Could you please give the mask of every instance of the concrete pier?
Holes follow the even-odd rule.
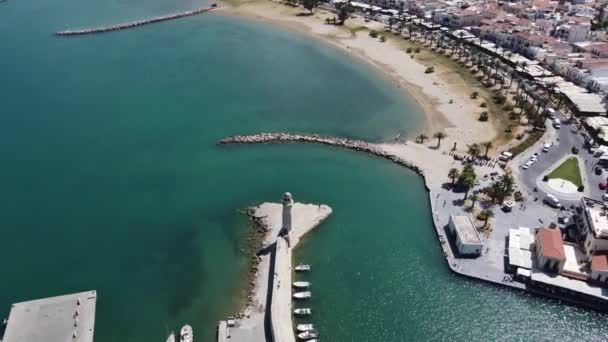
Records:
[[[171,20],[204,13],[216,8],[216,4],[211,6],[188,11],[156,17],[125,23],[109,26],[77,30],[65,30],[56,32],[55,35],[62,36],[68,36],[103,33],[127,29],[163,21]]]
[[[291,229],[286,236],[281,231],[285,226],[282,218],[286,217],[283,204],[275,203],[264,203],[254,208],[252,215],[262,220],[267,229],[267,233],[262,250],[258,254],[261,259],[256,276],[251,305],[243,310],[235,321],[235,327],[226,327],[226,321],[221,321],[218,326],[218,342],[224,342],[228,340],[237,342],[268,341],[295,342],[295,338],[292,317],[292,292],[291,288],[292,278],[292,252],[303,236],[323,222],[332,212],[331,208],[325,205],[294,203],[291,208]]]
[[[96,290],[67,295],[34,300],[13,304],[10,313],[2,341],[7,342],[35,342],[50,341],[93,342],[94,332],[96,300]]]

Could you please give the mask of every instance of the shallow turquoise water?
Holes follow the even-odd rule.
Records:
[[[413,134],[420,130],[421,120],[411,103],[374,72],[321,43],[274,28],[216,15],[205,15],[109,34],[65,39],[52,36],[53,31],[121,22],[199,6],[199,1],[115,0],[103,2],[67,0],[10,1],[0,4],[0,104],[0,150],[3,162],[0,171],[0,209],[2,240],[0,263],[3,273],[0,310],[8,311],[12,302],[90,289],[99,290],[96,341],[162,341],[167,331],[192,322],[198,340],[213,340],[216,321],[237,310],[247,258],[242,252],[248,224],[239,210],[257,202],[276,200],[288,189],[299,201],[331,204],[336,213],[305,242],[297,257],[313,263],[315,321],[327,341],[471,340],[572,340],[577,336],[586,340],[601,340],[605,335],[604,316],[453,277],[445,267],[431,229],[426,197],[420,180],[412,173],[387,162],[359,154],[315,146],[216,147],[215,142],[226,135],[264,131],[312,132],[381,140],[403,132]]]

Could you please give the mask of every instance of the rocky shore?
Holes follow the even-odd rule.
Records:
[[[290,142],[307,143],[311,143],[329,145],[348,149],[365,152],[372,155],[390,160],[395,163],[408,168],[423,176],[423,170],[410,162],[394,154],[388,152],[378,147],[378,145],[359,140],[353,139],[334,137],[323,136],[315,134],[308,135],[302,134],[280,133],[261,133],[253,135],[238,135],[225,138],[218,142],[218,145],[241,144],[283,143]]]
[[[247,315],[247,312],[252,309],[254,297],[254,289],[256,282],[256,278],[260,266],[261,258],[258,254],[264,247],[264,242],[270,230],[263,217],[256,216],[256,210],[257,206],[253,206],[248,208],[246,213],[249,219],[252,231],[247,240],[247,247],[244,252],[249,256],[249,266],[246,277],[247,286],[244,290],[246,294],[246,299],[241,311],[235,315],[235,318],[241,318]]]

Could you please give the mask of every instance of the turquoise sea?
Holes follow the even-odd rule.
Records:
[[[414,173],[379,159],[346,151],[316,146],[280,146],[216,147],[215,142],[227,135],[265,131],[294,131],[339,135],[378,141],[401,134],[416,134],[422,126],[421,115],[411,101],[366,66],[315,40],[261,24],[214,14],[187,18],[104,35],[63,38],[52,36],[53,31],[111,24],[198,7],[205,2],[182,0],[61,0],[9,1],[0,3],[0,220],[1,313],[7,315],[13,302],[92,289],[99,290],[95,341],[163,342],[167,332],[189,321],[195,328],[196,341],[213,341],[216,321],[238,311],[248,259],[243,251],[249,227],[241,209],[258,202],[278,200],[284,191],[291,191],[298,201],[330,204],[335,214],[302,244],[296,258],[314,264],[310,279],[314,284],[313,319],[326,341],[386,341],[453,340],[457,341],[568,340],[602,341],[608,337],[605,315],[455,277],[447,271],[433,232],[422,182]]]

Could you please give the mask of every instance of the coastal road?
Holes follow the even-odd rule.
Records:
[[[537,197],[539,201],[543,199],[547,193],[537,185],[537,181],[549,172],[549,169],[566,156],[572,154],[572,148],[575,147],[579,149],[578,157],[583,161],[585,176],[587,183],[585,189],[587,196],[595,199],[602,200],[603,191],[599,190],[598,185],[603,178],[594,174],[594,166],[597,160],[595,157],[584,148],[584,138],[576,129],[565,117],[561,116],[562,126],[560,129],[555,129],[550,120],[546,120],[546,127],[547,131],[541,140],[533,147],[529,149],[509,163],[519,177],[520,183],[528,189],[520,189],[524,192],[526,192],[533,197]],[[536,152],[540,153],[538,161],[525,171],[521,166]],[[579,200],[562,200],[563,204],[567,207],[571,205],[578,205]],[[553,145],[548,152],[541,152],[543,143],[549,143]],[[539,190],[536,192],[532,191],[535,187]]]

